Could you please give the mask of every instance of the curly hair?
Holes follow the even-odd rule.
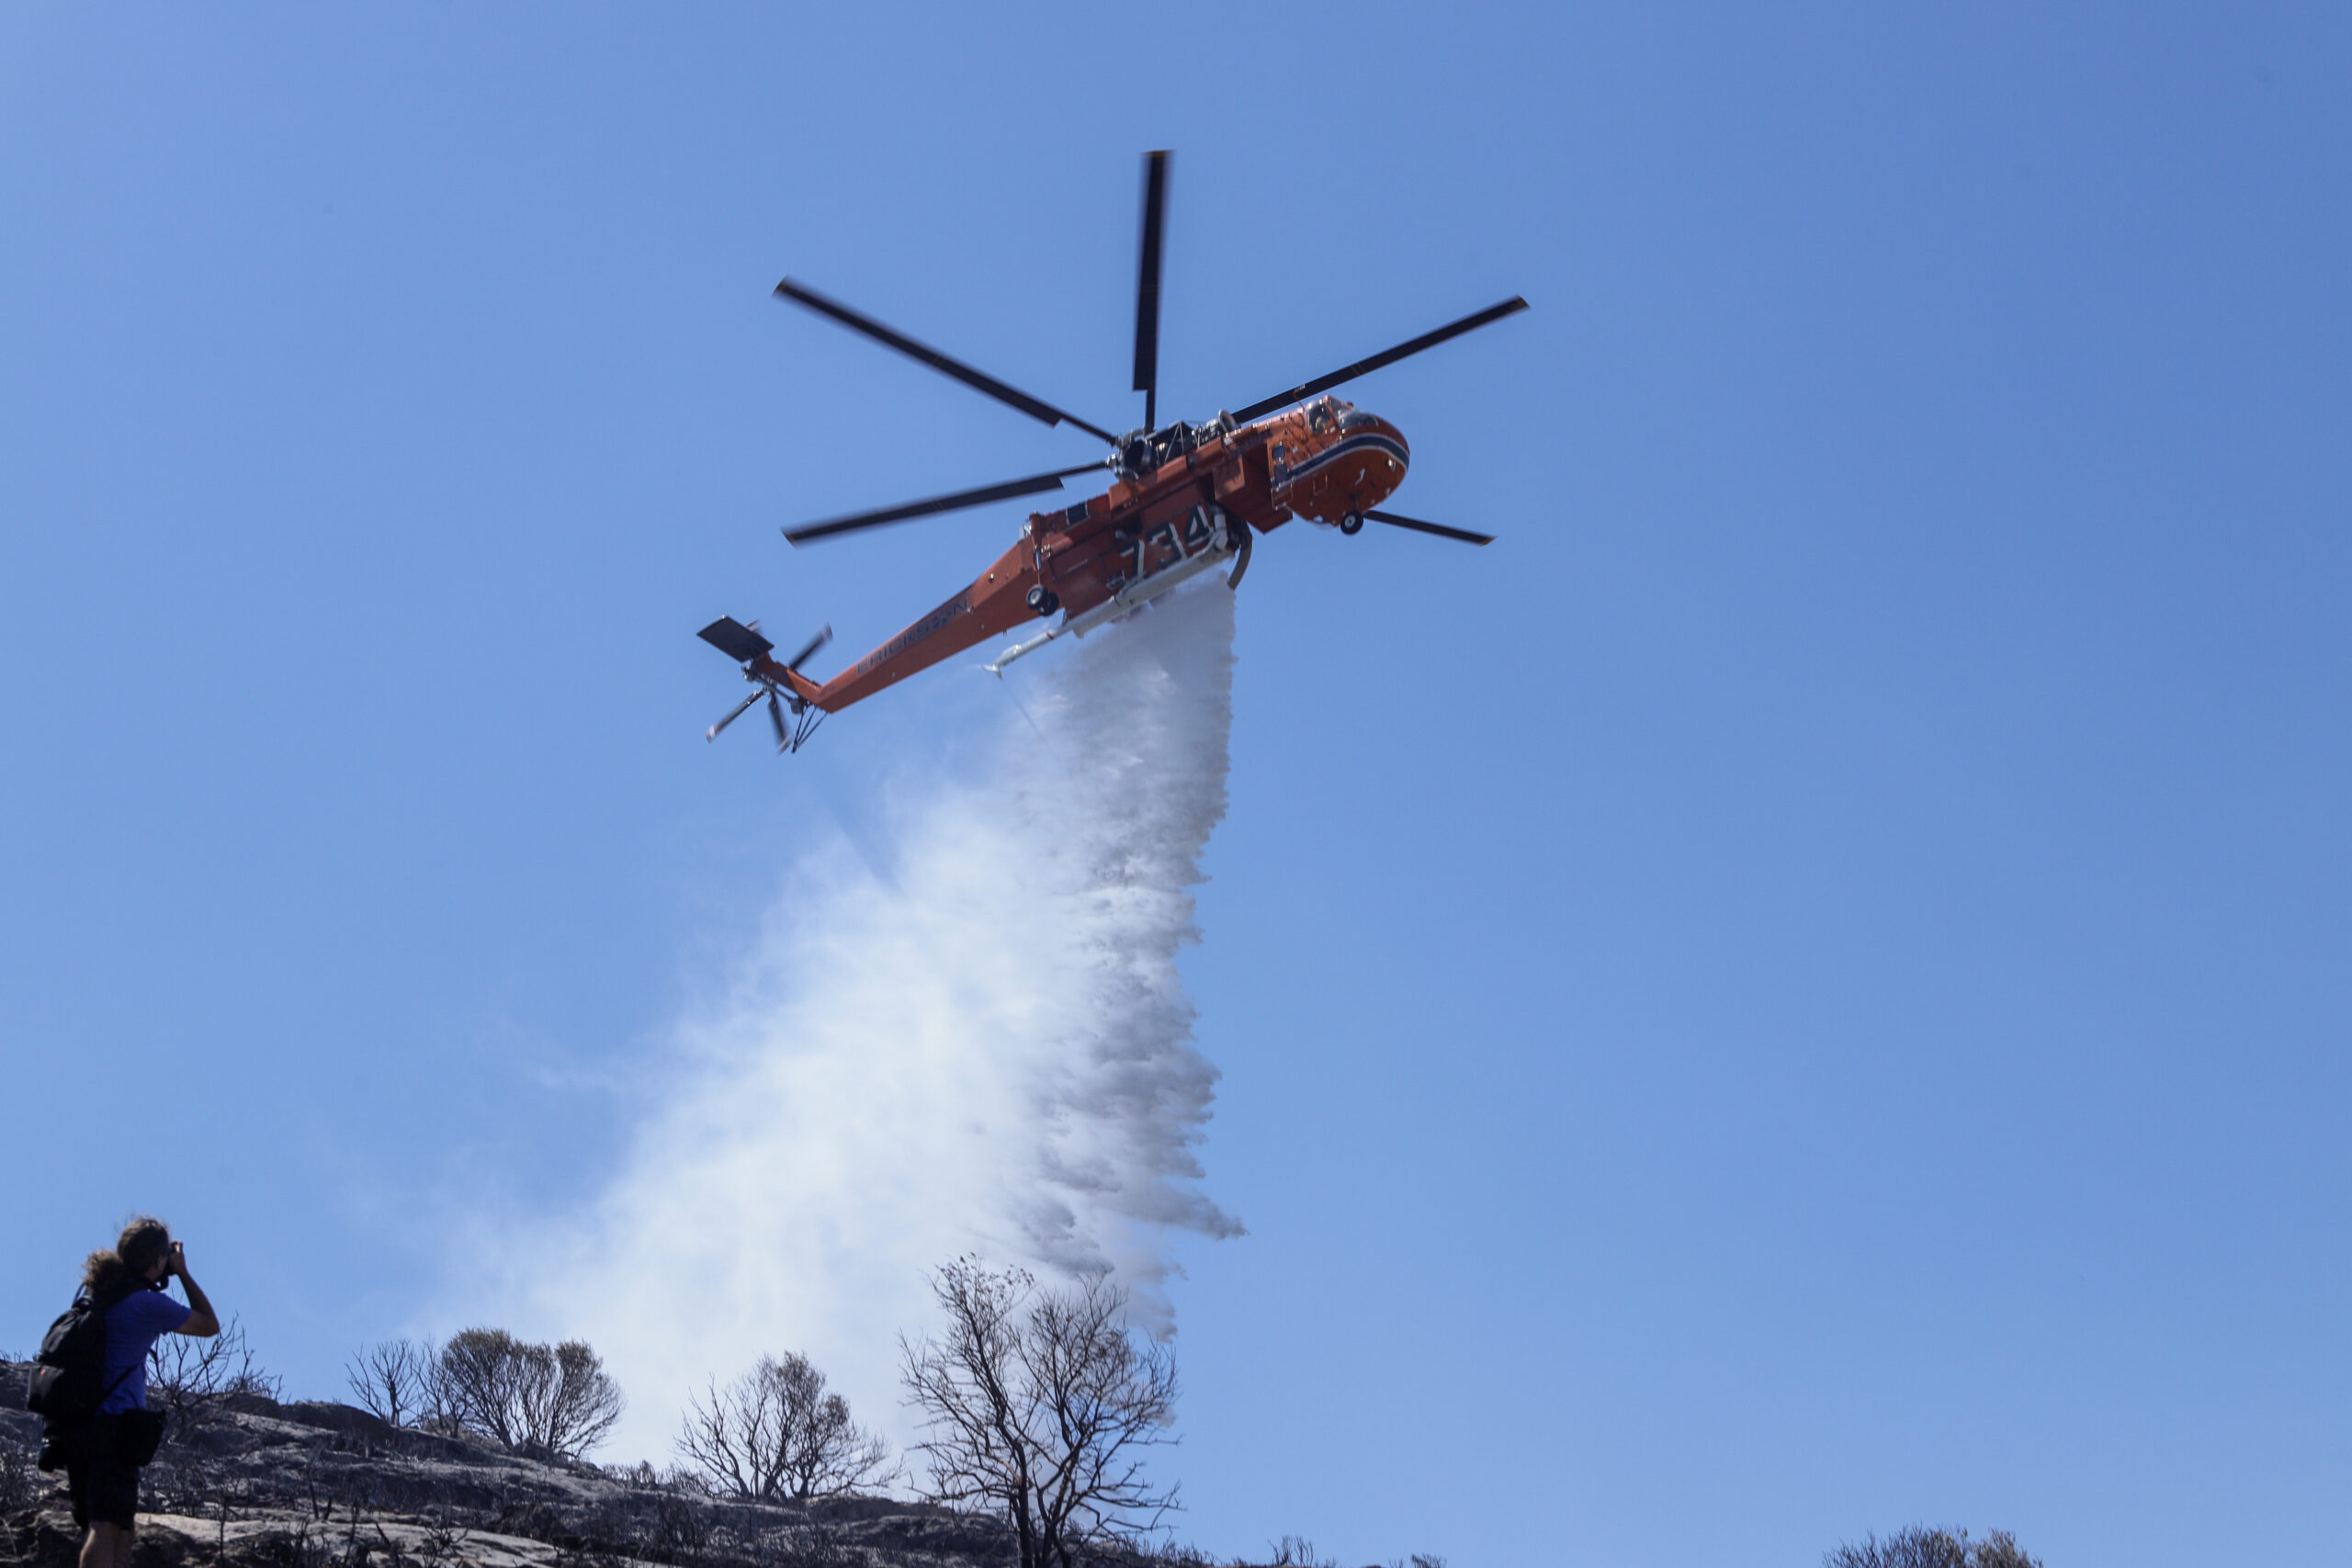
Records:
[[[135,1288],[146,1284],[148,1272],[158,1260],[169,1256],[170,1234],[166,1224],[153,1217],[141,1215],[132,1220],[122,1231],[114,1248],[93,1251],[85,1260],[84,1286],[94,1294],[101,1294],[128,1284]]]

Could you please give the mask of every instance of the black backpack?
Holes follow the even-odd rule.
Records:
[[[70,1309],[54,1320],[44,1338],[28,1388],[27,1409],[46,1417],[52,1428],[73,1425],[91,1417],[130,1373],[129,1367],[110,1381],[105,1378],[106,1314],[130,1294],[135,1283],[94,1296],[87,1289],[78,1294]]]

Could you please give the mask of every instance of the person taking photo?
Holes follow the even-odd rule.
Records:
[[[161,1220],[141,1216],[124,1228],[114,1248],[92,1252],[85,1264],[83,1291],[105,1315],[103,1385],[107,1390],[95,1415],[62,1434],[74,1523],[85,1530],[78,1568],[129,1568],[134,1541],[140,1470],[152,1459],[161,1430],[161,1416],[146,1409],[146,1370],[151,1347],[166,1333],[209,1338],[221,1332],[217,1313],[187,1269],[184,1248]],[[166,1293],[168,1281],[176,1275],[187,1298],[185,1305]]]

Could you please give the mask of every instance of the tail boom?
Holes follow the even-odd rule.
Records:
[[[811,705],[829,713],[837,711],[1025,622],[1036,615],[1026,600],[1030,589],[1040,583],[1034,550],[1025,539],[1008,551],[967,588],[951,597],[821,686],[778,665],[775,675]]]

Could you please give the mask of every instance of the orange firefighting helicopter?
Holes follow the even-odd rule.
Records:
[[[831,637],[830,626],[781,663],[756,626],[722,616],[697,635],[740,663],[755,690],[706,733],[710,739],[764,697],[780,750],[797,750],[826,716],[1023,623],[1061,615],[1060,623],[1007,649],[986,667],[992,672],[1065,633],[1082,635],[1230,558],[1229,585],[1238,587],[1254,537],[1298,515],[1356,536],[1367,520],[1481,546],[1492,536],[1373,509],[1403,481],[1410,453],[1395,426],[1326,393],[1334,387],[1528,308],[1516,297],[1207,423],[1156,425],[1157,348],[1168,152],[1146,155],[1133,389],[1145,394],[1145,424],[1121,436],[1036,399],[786,277],[775,293],[914,358],[1051,426],[1067,423],[1110,444],[1112,456],[1086,465],[786,529],[791,545],[1053,490],[1078,474],[1108,468],[1117,476],[1106,492],[1068,508],[1030,514],[1018,541],[972,583],[822,685],[799,670]]]

